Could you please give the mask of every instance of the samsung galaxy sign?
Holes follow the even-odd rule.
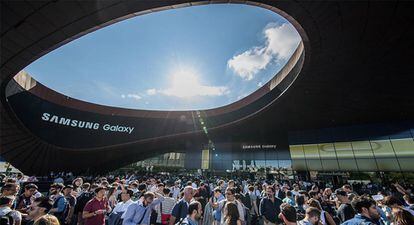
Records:
[[[255,145],[242,145],[242,149],[276,149],[277,147],[277,145],[269,144],[257,144]]]
[[[46,112],[42,114],[41,119],[46,122],[54,123],[59,125],[71,127],[76,128],[85,129],[98,130],[102,129],[104,131],[113,132],[117,132],[129,134],[133,133],[134,127],[125,126],[119,125],[104,124],[102,127],[100,123],[95,122],[78,120],[69,118],[62,117],[48,113],[47,114]]]

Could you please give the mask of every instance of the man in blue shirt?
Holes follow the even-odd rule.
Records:
[[[54,203],[53,204],[52,208],[49,212],[58,218],[60,223],[63,224],[65,221],[65,216],[64,214],[68,203],[67,202],[64,196],[61,192],[64,188],[63,184],[59,183],[55,183],[51,185],[50,192],[51,196],[50,196]]]
[[[360,196],[362,197],[356,197],[351,203],[352,206],[357,213],[354,218],[344,222],[342,225],[358,225],[362,224],[367,225],[375,225],[380,224],[380,215],[376,206],[376,202],[372,199],[368,197],[364,196]]]
[[[186,218],[181,222],[181,225],[198,225],[202,215],[202,207],[201,203],[197,201],[192,201],[188,207],[188,214]]]
[[[321,211],[318,209],[314,207],[310,207],[306,209],[306,214],[304,219],[298,222],[299,225],[318,225],[320,220]]]
[[[123,221],[123,225],[138,225],[142,224],[149,225],[150,223],[150,219],[151,213],[155,206],[161,203],[164,199],[164,198],[161,194],[157,193],[150,192],[146,192],[143,197],[144,197],[142,201],[140,200],[130,205],[127,210],[123,216],[124,220]],[[154,200],[155,196],[157,196],[158,197]]]
[[[173,225],[178,221],[179,221],[187,216],[189,203],[190,204],[193,201],[194,191],[193,187],[189,186],[188,186],[184,188],[184,196],[180,201],[176,203],[172,211],[172,215],[169,222],[169,225]]]

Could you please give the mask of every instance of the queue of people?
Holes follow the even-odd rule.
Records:
[[[414,197],[411,187],[397,184],[382,187],[375,193],[357,193],[349,183],[334,190],[330,187],[302,181],[282,180],[265,180],[255,181],[246,179],[226,180],[218,177],[214,179],[201,177],[181,176],[169,176],[157,174],[148,174],[143,176],[137,175],[126,177],[99,177],[93,180],[86,180],[79,177],[70,181],[58,180],[60,183],[53,183],[47,192],[41,192],[35,182],[25,183],[20,192],[21,183],[8,178],[1,189],[0,202],[0,212],[1,224],[12,225],[52,224],[57,225],[204,225],[297,225],[414,225]]]

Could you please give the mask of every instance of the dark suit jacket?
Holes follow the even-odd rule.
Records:
[[[282,200],[286,197],[285,193],[281,190],[279,190],[278,193],[275,193],[275,197],[280,198],[278,199]]]

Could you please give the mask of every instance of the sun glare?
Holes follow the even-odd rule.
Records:
[[[173,96],[181,98],[190,98],[196,96],[215,96],[222,95],[228,93],[228,89],[226,87],[218,86],[208,86],[204,85],[199,82],[199,74],[191,70],[178,70],[180,71],[173,72],[170,77],[171,81],[170,87],[160,92],[166,95]]]

